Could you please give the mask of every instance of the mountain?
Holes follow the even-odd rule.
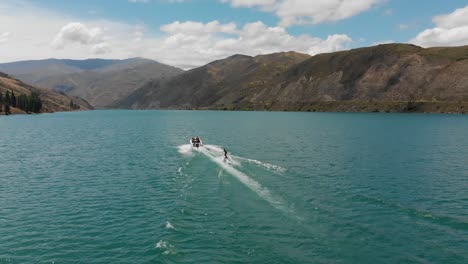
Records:
[[[104,108],[111,104],[115,101],[126,97],[132,92],[149,81],[169,78],[183,72],[183,70],[162,64],[152,60],[140,58],[131,58],[133,59],[119,60],[91,59],[85,60],[60,60],[54,59],[34,61],[28,61],[0,64],[0,71],[3,71],[17,78],[33,84],[37,86],[44,87],[63,92],[70,95],[80,97],[86,100],[95,107]]]
[[[159,80],[150,82],[130,95],[129,97],[116,103],[114,107],[133,108],[184,108],[189,109],[203,107],[215,107],[230,104],[237,104],[244,100],[247,96],[251,95],[255,96],[256,89],[268,83],[273,83],[276,78],[290,67],[311,57],[308,55],[292,52],[285,52],[268,55],[262,55],[254,57],[242,55],[235,55],[223,60],[215,61],[204,66],[186,72],[168,80]]]
[[[282,110],[300,111],[399,112],[464,112],[468,105],[468,46],[460,47],[423,48],[406,44],[388,44],[371,47],[318,55],[311,57],[293,52],[272,54],[253,57],[237,55],[188,71],[169,80],[152,81],[134,92],[127,98],[118,102],[113,106],[124,108],[229,109]]]
[[[48,59],[44,60],[34,60],[6,63],[0,64],[0,71],[7,73],[29,83],[34,83],[48,77],[79,72],[87,70],[93,70],[101,68],[109,67],[115,64],[124,63],[127,61],[99,59],[78,60],[60,59]]]
[[[0,92],[5,98],[7,91],[14,93],[17,99],[20,95],[31,96],[33,93],[38,95],[42,103],[41,113],[48,113],[60,111],[90,110],[94,108],[85,101],[79,98],[69,96],[47,89],[38,88],[13,78],[6,74],[0,72]],[[11,110],[12,114],[26,113],[20,109],[12,107]],[[3,113],[3,106],[2,108],[2,115]]]
[[[135,90],[151,80],[158,80],[172,77],[184,71],[174,67],[172,67],[149,60],[137,58],[128,60],[123,62],[96,69],[48,77],[38,81],[34,84],[44,87],[50,87],[56,90],[62,91],[70,95],[77,96],[83,98],[89,102],[94,106],[100,108],[106,108],[115,101],[126,97]]]

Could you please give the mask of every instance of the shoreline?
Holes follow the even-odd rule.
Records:
[[[464,115],[468,114],[468,102],[375,102],[353,101],[344,101],[338,102],[333,102],[296,103],[286,104],[251,104],[223,105],[211,107],[175,108],[161,108],[139,109],[115,108],[88,109],[84,110],[64,111],[37,113],[26,113],[22,111],[14,111],[9,115],[31,115],[46,114],[74,112],[108,110],[127,110],[138,111],[153,110],[196,111],[234,111],[257,112],[299,112],[336,113],[394,113],[409,114],[413,113],[426,114],[455,114]],[[3,111],[0,116],[6,116]]]
[[[231,111],[260,111],[283,112],[296,112],[351,113],[405,113],[440,114],[468,114],[468,102],[430,102],[426,101],[410,102],[378,102],[356,101],[332,101],[328,102],[298,103],[253,104],[224,105],[213,107],[201,107],[185,109],[171,109],[174,110],[208,110]]]
[[[34,113],[31,112],[29,113],[17,108],[13,108],[12,106],[11,111],[12,111],[10,114],[6,115],[4,111],[0,112],[0,116],[10,116],[15,115],[13,116],[22,115],[36,115],[49,114],[60,113],[77,112],[88,111],[92,111],[96,109],[77,110],[63,111],[57,111],[49,112],[51,111],[46,112]]]

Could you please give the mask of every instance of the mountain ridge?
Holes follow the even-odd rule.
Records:
[[[48,88],[62,92],[85,99],[95,107],[100,108],[105,108],[117,100],[124,98],[136,89],[151,80],[169,78],[183,72],[181,69],[163,64],[152,60],[139,57],[120,60],[94,59],[80,60],[58,59],[34,60],[17,62],[4,64],[0,64],[0,69],[17,78],[33,84],[40,87]]]
[[[164,81],[150,82],[130,95],[130,97],[121,101],[114,105],[115,107],[134,108],[139,108],[140,100],[142,101],[143,105],[148,104],[149,108],[194,108],[191,106],[205,106],[214,103],[224,95],[226,101],[234,100],[238,97],[237,92],[232,90],[232,85],[236,86],[240,83],[247,85],[266,81],[263,79],[270,79],[275,73],[279,73],[283,68],[309,58],[310,55],[298,53],[292,53],[280,52],[272,55],[281,58],[271,61],[266,60],[262,54],[254,57],[243,55],[234,55],[222,60],[214,61],[202,66],[183,73],[171,79]],[[164,97],[167,100],[146,101],[153,96],[160,98]],[[164,89],[162,94],[157,88],[162,85],[169,87]],[[215,95],[210,97],[210,94]]]
[[[408,44],[386,44],[376,46],[316,55],[312,56],[287,52],[255,56],[234,55],[186,72],[168,80],[148,83],[134,92],[127,98],[117,102],[113,107],[137,109],[230,109],[296,111],[395,112],[465,112],[468,100],[468,46],[452,47],[424,48]]]

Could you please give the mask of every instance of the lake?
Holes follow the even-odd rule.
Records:
[[[190,111],[119,111],[115,110],[0,117],[0,263],[468,263],[468,116],[458,115],[246,112]],[[190,137],[199,135],[206,145],[198,151],[188,145]],[[224,161],[222,148],[227,148],[229,159]]]

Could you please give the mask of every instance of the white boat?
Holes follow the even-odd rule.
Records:
[[[203,143],[199,137],[194,138],[190,139],[190,141],[189,141],[192,146],[192,147],[197,148],[202,147],[203,145]],[[198,141],[196,140],[197,138],[198,140]]]

